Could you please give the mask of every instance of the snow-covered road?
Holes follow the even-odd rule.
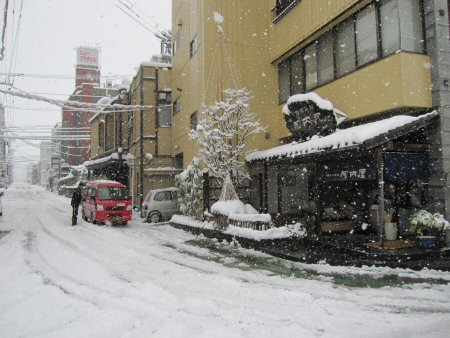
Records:
[[[80,220],[78,226],[70,226],[70,200],[27,184],[16,184],[7,190],[4,199],[4,216],[0,218],[0,337],[382,337],[449,337],[450,330],[450,273],[431,271],[414,272],[405,270],[331,267],[327,265],[309,265],[286,262],[224,243],[212,243],[202,247],[203,240],[164,224],[150,225],[134,219],[127,227],[97,226]],[[329,275],[371,275],[374,279],[390,273],[415,280],[440,280],[435,284],[425,282],[377,288],[357,288],[337,285]],[[243,258],[253,257],[272,263],[256,269]],[[277,262],[284,273],[277,273],[272,262]],[[284,275],[292,268],[292,277]]]

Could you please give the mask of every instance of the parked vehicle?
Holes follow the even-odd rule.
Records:
[[[180,207],[178,201],[178,188],[167,188],[165,189],[150,190],[143,202],[141,210],[141,217],[150,222],[154,223],[159,222],[163,220],[169,219],[175,214],[180,214]]]
[[[131,196],[129,196],[126,186],[118,182],[103,180],[95,180],[87,183],[83,193],[82,212],[82,216],[84,220],[94,223],[103,223],[109,221],[115,224],[121,224],[126,225],[132,218],[132,205]]]

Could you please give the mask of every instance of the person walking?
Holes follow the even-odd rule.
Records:
[[[82,193],[81,189],[85,184],[82,182],[80,182],[75,190],[73,191],[71,200],[72,212],[72,226],[77,225],[78,208],[82,200]]]

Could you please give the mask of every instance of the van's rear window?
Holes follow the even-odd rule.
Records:
[[[101,200],[122,200],[127,198],[128,196],[128,191],[126,188],[118,187],[99,187],[98,190],[98,199]]]

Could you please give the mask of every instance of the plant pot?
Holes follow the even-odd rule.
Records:
[[[384,225],[386,240],[396,240],[397,238],[397,223],[394,223],[386,222]]]
[[[432,249],[437,247],[438,239],[437,237],[433,236],[420,236],[416,237],[416,245],[418,248],[425,249]]]

